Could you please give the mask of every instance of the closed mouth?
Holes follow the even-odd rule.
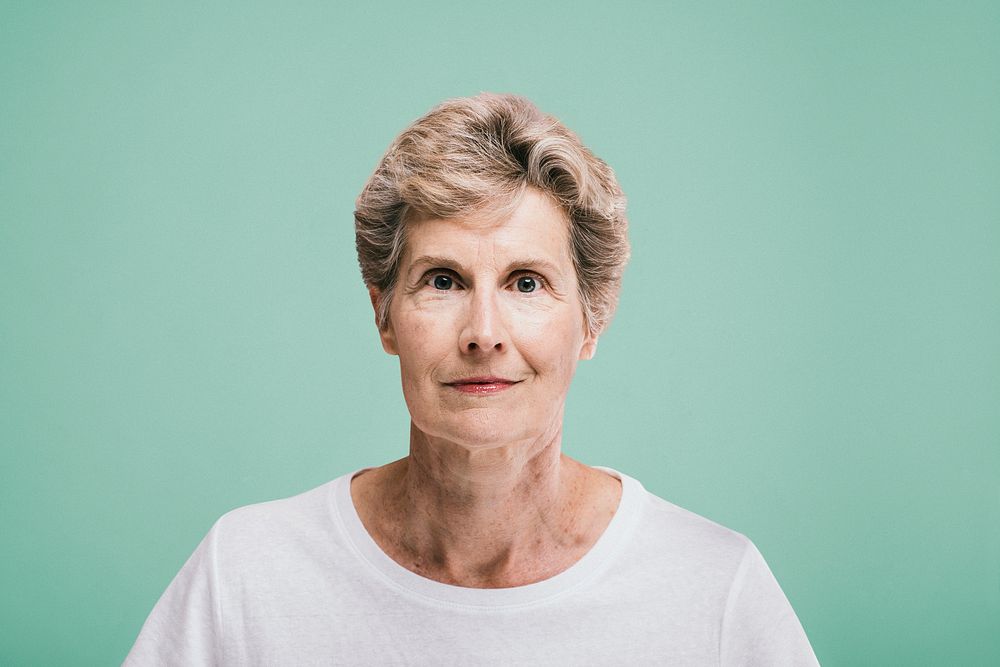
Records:
[[[464,393],[475,394],[491,394],[501,392],[514,386],[520,382],[519,380],[512,380],[504,378],[492,377],[469,377],[445,383],[446,385]]]
[[[497,377],[472,377],[468,378],[464,378],[445,383],[451,385],[476,384],[514,384],[518,381]]]

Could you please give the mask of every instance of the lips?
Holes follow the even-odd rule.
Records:
[[[504,378],[489,376],[483,377],[476,377],[462,378],[445,384],[460,392],[468,394],[481,395],[497,394],[507,390],[521,382]]]

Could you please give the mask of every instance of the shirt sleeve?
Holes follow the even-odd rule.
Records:
[[[722,622],[720,653],[720,664],[726,667],[733,666],[747,667],[756,666],[815,666],[819,664],[798,618],[762,556],[753,543],[748,540],[746,549],[731,586]]]
[[[221,664],[221,623],[216,570],[216,526],[209,532],[172,581],[151,612],[130,652],[123,663],[126,667],[183,665],[201,666]]]

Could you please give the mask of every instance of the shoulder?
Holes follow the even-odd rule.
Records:
[[[751,540],[743,534],[649,492],[636,480],[626,475],[620,476],[631,497],[629,502],[634,518],[634,526],[627,546],[630,562],[650,573],[653,578],[669,577],[675,581],[688,581],[702,588],[707,587],[715,589],[721,595],[733,581],[743,561],[755,548]]]
[[[740,558],[751,544],[750,540],[743,534],[676,504],[647,490],[640,481],[626,474],[607,468],[602,468],[622,480],[623,490],[623,509],[635,515],[635,519],[640,528],[637,532],[652,541],[669,541],[701,555],[716,555]]]
[[[242,619],[245,611],[252,610],[254,616],[281,615],[312,595],[320,574],[344,570],[345,550],[338,547],[338,532],[333,494],[339,479],[291,497],[243,506],[228,512],[218,519],[172,581],[150,614],[125,664],[214,664],[223,662],[225,630],[233,631],[235,619]]]
[[[227,512],[216,521],[206,537],[220,554],[229,554],[245,561],[247,556],[264,551],[271,553],[300,546],[305,542],[328,539],[335,528],[334,505],[334,489],[343,478],[337,479],[290,497],[245,505]]]
[[[749,539],[743,534],[654,494],[644,490],[642,516],[646,527],[661,537],[668,537],[674,541],[679,541],[693,549],[697,549],[703,553],[708,553],[741,557],[750,543]]]

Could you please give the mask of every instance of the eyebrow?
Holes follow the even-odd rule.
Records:
[[[452,259],[441,256],[422,255],[414,260],[410,265],[408,272],[420,267],[439,267],[452,269],[458,271],[461,267],[459,263]]]
[[[527,257],[510,261],[503,273],[509,273],[518,269],[536,269],[562,277],[562,273],[558,267],[550,261],[536,257]],[[450,269],[462,273],[462,264],[454,259],[442,256],[423,255],[416,258],[409,267],[408,273],[412,273],[415,269],[427,267],[437,267]]]

